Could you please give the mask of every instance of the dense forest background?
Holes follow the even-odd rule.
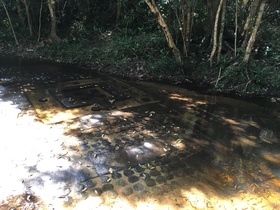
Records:
[[[122,75],[136,79],[148,79],[153,78],[172,81],[191,81],[197,84],[206,84],[210,87],[217,90],[274,95],[280,95],[280,0],[275,0],[0,0],[0,29],[0,53],[14,53],[24,56],[54,60],[60,62],[77,63],[82,66],[97,69],[102,72]]]

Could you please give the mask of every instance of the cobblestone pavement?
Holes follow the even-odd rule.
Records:
[[[0,109],[1,145],[0,149],[1,167],[0,192],[0,209],[221,209],[278,209],[280,204],[279,131],[279,107],[277,103],[266,102],[262,105],[247,101],[221,97],[203,95],[177,87],[145,82],[131,82],[93,74],[86,71],[42,63],[22,64],[15,63],[14,66],[3,66],[0,70],[1,74],[0,87]],[[92,93],[95,97],[94,101],[89,97]]]

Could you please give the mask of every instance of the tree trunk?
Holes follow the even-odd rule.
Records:
[[[255,25],[251,34],[251,36],[248,42],[248,45],[247,45],[243,61],[245,62],[243,63],[248,63],[248,62],[250,58],[251,53],[256,37],[257,32],[261,22],[262,18],[266,5],[266,1],[264,0],[263,0],[260,5],[259,9],[255,23]]]
[[[55,5],[55,0],[48,0],[48,6],[51,18],[51,32],[49,38],[51,43],[52,42],[59,42],[60,40],[59,36],[57,34],[57,26],[56,22]]]
[[[223,2],[223,0],[220,0],[220,1],[217,11],[215,21],[214,27],[213,32],[214,30],[213,37],[213,46],[210,57],[210,65],[211,67],[213,63],[213,59],[216,52],[217,44],[217,40],[218,26],[220,13]]]
[[[219,41],[218,47],[217,60],[218,64],[220,61],[221,52],[222,48],[223,40],[223,35],[225,23],[226,6],[226,0],[224,0],[223,5],[222,11],[221,22],[220,27],[219,38],[218,42]]]
[[[39,15],[38,28],[38,36],[37,41],[40,42],[41,37],[41,33],[42,19],[42,14],[43,4],[43,0],[41,0],[40,9]]]
[[[235,5],[236,3],[235,8],[235,26],[234,41],[234,56],[236,59],[237,55],[237,40],[238,36],[237,38],[238,34],[238,0],[236,0]]]
[[[181,61],[181,57],[180,52],[176,46],[174,42],[173,38],[169,30],[168,26],[165,21],[157,7],[154,0],[145,0],[145,1],[149,7],[152,12],[153,13],[157,16],[159,25],[161,26],[164,33],[169,47],[171,48],[176,60],[179,61]]]
[[[16,4],[18,15],[19,15],[19,19],[21,24],[24,25],[25,20],[22,10],[20,2],[20,0],[16,0]]]
[[[15,33],[11,19],[8,11],[4,2],[2,1],[4,0],[1,0],[1,2],[6,13],[7,17],[9,21],[10,26],[13,33],[14,38],[17,46],[18,44],[19,46],[19,43]]]
[[[118,23],[120,19],[121,15],[122,5],[122,0],[117,0],[116,9],[116,23]]]
[[[30,37],[33,37],[33,29],[32,18],[31,18],[29,6],[30,2],[27,0],[21,0],[24,5],[27,19],[28,23],[28,25]]]
[[[255,21],[256,15],[257,12],[260,4],[261,0],[254,0],[252,4],[253,4],[249,14],[247,17],[246,22],[245,22],[242,34],[243,38],[244,36],[243,40],[242,47],[246,48],[245,47],[247,44],[249,36]]]

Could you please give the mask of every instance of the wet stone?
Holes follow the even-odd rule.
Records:
[[[73,198],[70,196],[66,196],[64,199],[64,203],[67,204],[71,204],[73,202]]]
[[[123,195],[128,196],[132,194],[133,194],[133,189],[130,187],[128,187],[124,189],[123,188],[122,193]]]
[[[166,178],[162,176],[157,176],[156,178],[156,182],[159,184],[161,184],[166,182]]]
[[[132,183],[139,181],[139,178],[136,176],[130,176],[128,179],[129,182]]]
[[[136,191],[143,191],[144,190],[144,186],[142,184],[138,183],[134,185],[133,184],[133,189]]]
[[[161,172],[166,173],[170,171],[168,167],[164,165],[162,165],[161,167],[160,165],[161,171]]]
[[[152,187],[156,185],[156,183],[153,179],[147,178],[149,179],[145,179],[145,183],[148,187]]]
[[[121,173],[115,172],[115,170],[112,174],[112,178],[114,179],[118,179],[122,178],[122,177]]]
[[[111,199],[113,199],[117,198],[118,194],[115,190],[111,190],[109,191],[103,192],[104,197]]]
[[[75,192],[79,192],[84,190],[87,188],[82,184],[74,184],[76,185],[72,186],[72,190]]]
[[[150,177],[150,175],[144,172],[143,172],[139,174],[139,177],[143,179],[151,178]]]
[[[121,179],[120,179],[116,181],[116,185],[123,187],[127,185],[127,182],[125,180]]]
[[[76,174],[76,181],[79,182],[84,182],[90,179],[91,178],[91,174],[86,172],[82,170],[79,170]]]
[[[140,173],[144,171],[145,169],[138,165],[133,168],[135,172]]]
[[[95,166],[96,172],[100,175],[108,174],[110,172],[108,166],[102,165],[98,165],[100,164],[96,165]]]
[[[102,190],[99,188],[93,188],[92,191],[94,194],[95,195],[100,196],[102,194]]]
[[[123,172],[125,176],[130,176],[134,174],[134,172],[132,170],[128,169],[127,170],[123,170],[125,171]]]
[[[97,182],[91,180],[87,180],[89,181],[86,181],[85,185],[87,188],[91,188],[96,186],[97,184]]]
[[[156,176],[154,177],[161,175],[161,173],[157,170],[153,169],[155,170],[151,170],[150,173],[151,176]]]
[[[114,186],[111,184],[105,184],[102,186],[102,190],[105,191],[109,191],[114,189]]]
[[[110,177],[106,176],[101,176],[100,178],[102,183],[106,183],[111,181]]]
[[[181,159],[177,156],[174,156],[170,158],[172,160],[170,161],[176,162],[180,160]]]

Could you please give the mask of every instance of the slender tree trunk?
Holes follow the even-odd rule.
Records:
[[[14,38],[17,46],[18,44],[19,46],[19,43],[13,27],[13,25],[8,11],[4,2],[2,1],[4,0],[1,0],[1,2],[5,11],[10,24],[11,29],[13,33]]]
[[[219,41],[218,47],[217,60],[218,64],[220,61],[221,52],[222,48],[223,40],[223,35],[225,23],[226,6],[226,0],[224,0],[223,5],[222,11],[221,22],[220,27],[219,38],[218,42]]]
[[[39,15],[39,19],[38,23],[39,21],[38,30],[38,36],[37,41],[40,42],[41,37],[41,33],[42,19],[42,14],[43,4],[43,0],[41,0],[40,9]]]
[[[190,42],[191,26],[192,21],[191,18],[191,6],[189,1],[187,1],[186,6],[187,6],[186,15],[186,27],[185,31],[186,30],[185,34],[186,38],[185,37],[186,43],[187,50],[186,54],[187,56],[190,50]]]
[[[51,18],[51,32],[49,38],[51,42],[59,42],[60,40],[59,36],[57,34],[57,26],[56,21],[55,4],[55,0],[48,0],[48,6]]]
[[[213,37],[213,46],[210,57],[210,65],[211,67],[213,63],[213,59],[216,52],[217,46],[217,40],[218,26],[220,14],[221,9],[223,2],[223,0],[220,0],[220,1],[216,14],[215,22],[213,32],[214,30]]]
[[[237,44],[238,28],[238,0],[236,0],[235,5],[236,3],[235,7],[236,5],[235,10],[235,26],[234,41],[234,56],[236,59],[237,55]]]
[[[145,1],[149,7],[152,12],[153,13],[157,16],[159,25],[161,26],[164,33],[169,47],[171,48],[176,60],[181,61],[181,57],[180,52],[176,46],[174,42],[173,38],[169,30],[168,26],[165,21],[161,14],[156,5],[155,0],[145,0]]]
[[[24,24],[24,19],[25,21],[21,6],[20,1],[21,0],[16,0],[16,4],[17,10],[19,17],[20,22],[23,26]]]
[[[28,25],[30,37],[33,37],[33,28],[32,19],[30,14],[30,10],[29,6],[30,2],[27,0],[21,0],[24,5],[27,19],[28,23]]]
[[[255,25],[252,32],[249,40],[246,49],[243,61],[245,62],[243,63],[248,63],[248,61],[249,61],[253,46],[256,38],[257,32],[259,28],[262,18],[266,5],[266,1],[264,0],[263,0],[260,5],[259,9],[255,23]]]
[[[252,3],[252,7],[248,16],[247,17],[246,22],[245,22],[242,34],[244,38],[243,39],[242,47],[246,48],[245,47],[247,44],[250,34],[250,32],[254,24],[256,16],[261,0],[254,0]]]
[[[118,23],[120,19],[121,15],[122,4],[122,0],[117,0],[116,11],[116,22]]]

